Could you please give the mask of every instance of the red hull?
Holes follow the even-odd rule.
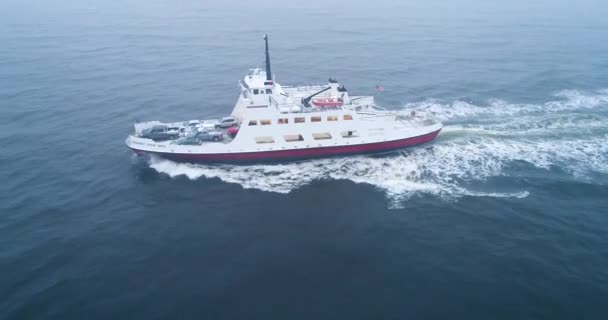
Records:
[[[300,159],[318,158],[345,155],[379,153],[413,146],[425,143],[434,140],[439,133],[441,129],[431,133],[415,137],[392,141],[353,145],[329,147],[323,147],[289,150],[279,150],[258,152],[238,153],[206,154],[187,154],[165,153],[155,153],[167,159],[183,162],[249,162],[282,161]],[[149,152],[133,149],[137,154],[144,154]]]

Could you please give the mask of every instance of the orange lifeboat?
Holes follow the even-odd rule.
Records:
[[[334,98],[323,98],[319,99],[314,99],[311,101],[313,105],[320,107],[339,107],[343,105],[343,102],[338,99]]]

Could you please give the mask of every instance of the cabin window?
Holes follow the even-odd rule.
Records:
[[[248,125],[250,126],[254,126],[257,125],[257,120],[250,120]]]
[[[266,89],[266,94],[272,94],[272,89]]]
[[[255,95],[259,94],[259,90],[258,89],[254,89],[253,92],[254,96]]]
[[[334,115],[331,115],[327,117],[327,121],[337,121],[338,119],[338,117]]]
[[[305,118],[303,117],[298,117],[294,118],[294,123],[305,123]]]
[[[260,124],[263,125],[271,125],[271,120],[260,120]]]
[[[331,134],[327,132],[322,132],[324,133],[313,133],[312,135],[315,140],[321,140],[332,139],[332,138]]]
[[[302,135],[298,134],[289,134],[283,136],[286,142],[291,142],[304,141],[304,139]]]
[[[352,115],[347,114],[343,116],[343,119],[346,120],[353,120],[353,119]]]
[[[279,118],[277,123],[280,124],[288,124],[288,118]]]
[[[345,131],[341,132],[341,136],[344,138],[348,138],[359,137],[359,135],[358,131],[354,130],[348,130],[350,131]]]
[[[260,144],[267,143],[273,143],[275,142],[273,138],[274,137],[268,136],[263,136],[261,137],[256,137],[255,139],[256,143]]]
[[[312,116],[311,118],[311,122],[319,122],[321,121],[321,117],[319,116]]]

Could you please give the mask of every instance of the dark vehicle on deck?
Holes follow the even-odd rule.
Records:
[[[155,140],[169,140],[176,139],[179,135],[179,131],[174,130],[170,130],[170,128],[164,125],[155,125],[155,126],[142,130],[141,137],[150,139]]]

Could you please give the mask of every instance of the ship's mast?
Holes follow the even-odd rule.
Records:
[[[272,77],[270,60],[269,47],[268,42],[268,38],[267,34],[264,35],[266,54],[266,80],[268,81],[272,81]]]

